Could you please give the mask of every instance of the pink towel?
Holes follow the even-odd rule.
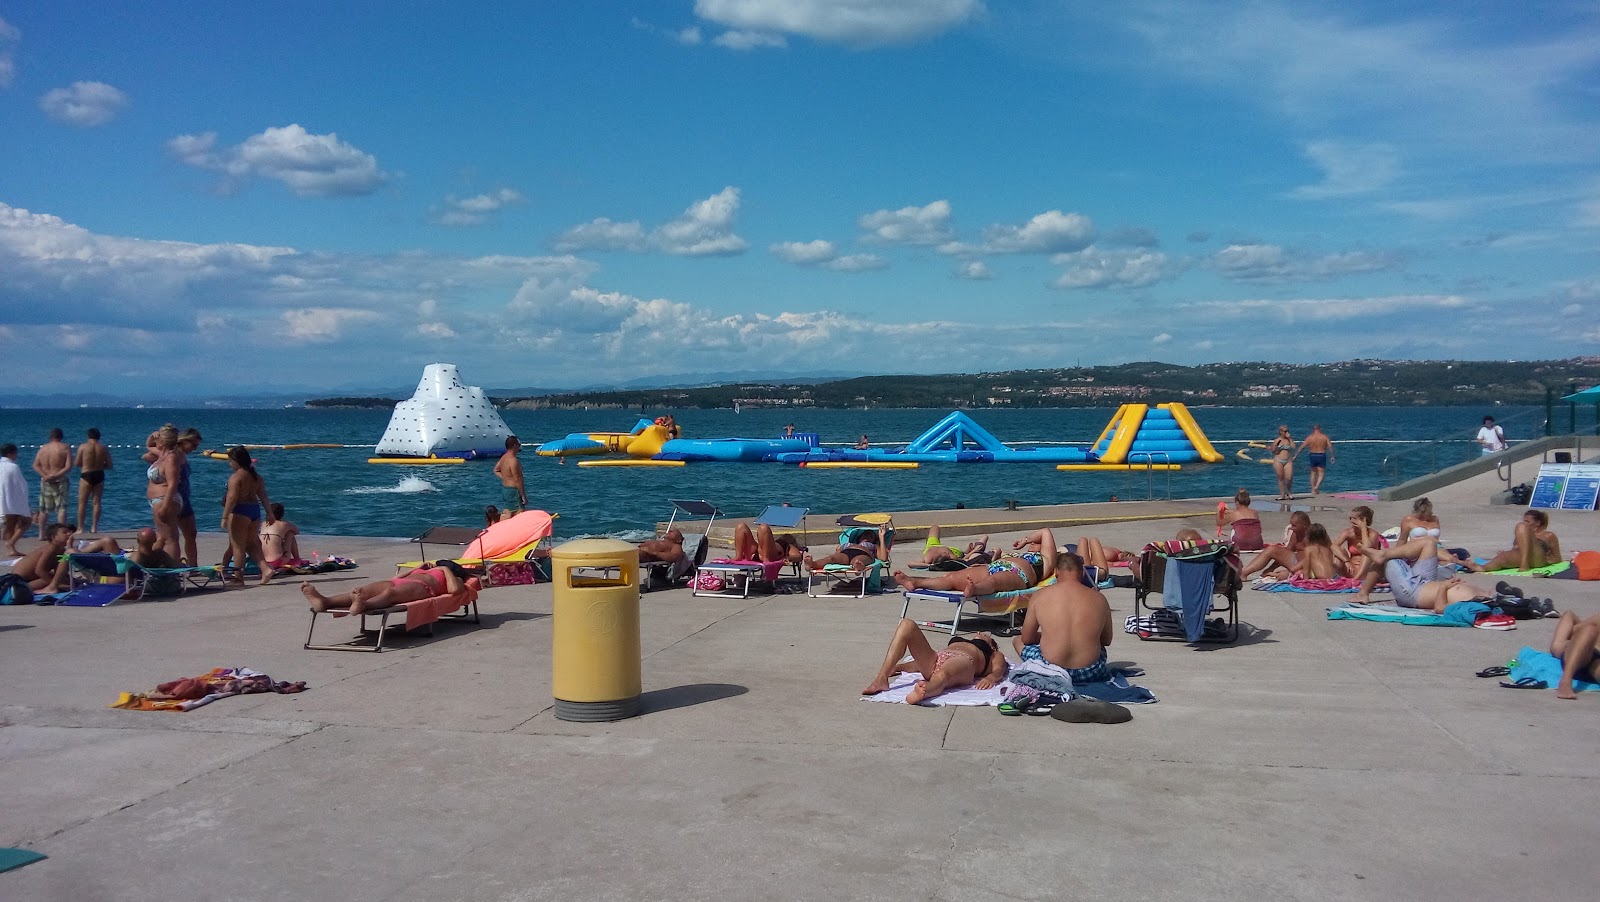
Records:
[[[393,606],[404,608],[406,613],[406,630],[411,631],[435,622],[443,616],[468,606],[477,599],[482,583],[475,577],[468,580],[462,591],[452,594],[440,595],[425,599]],[[350,612],[346,610],[331,611],[334,617],[352,616]]]
[[[729,564],[742,566],[754,569],[759,569],[763,572],[760,578],[762,582],[775,582],[779,577],[786,562],[782,561],[760,562],[762,561],[742,560],[720,559],[709,562],[715,564]]]
[[[1292,585],[1302,590],[1316,592],[1344,592],[1354,589],[1359,589],[1361,585],[1361,580],[1348,577],[1316,579],[1312,579],[1296,576],[1288,580]]]

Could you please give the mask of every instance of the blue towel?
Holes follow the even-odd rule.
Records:
[[[1451,621],[1453,625],[1470,627],[1474,625],[1476,618],[1484,614],[1493,613],[1500,613],[1499,608],[1493,608],[1481,603],[1468,601],[1452,603],[1446,606],[1441,616],[1447,620]]]
[[[1477,602],[1458,602],[1447,606],[1443,614],[1388,605],[1373,605],[1369,606],[1349,605],[1344,607],[1327,609],[1327,618],[1331,620],[1351,619],[1384,622],[1396,622],[1408,625],[1459,627],[1472,627],[1477,617],[1483,613],[1498,612],[1500,610]]]
[[[1153,703],[1158,700],[1149,689],[1131,683],[1128,679],[1130,672],[1120,669],[1113,669],[1111,680],[1091,683],[1075,683],[1072,690],[1075,694],[1117,704],[1144,704]]]
[[[1214,583],[1215,563],[1209,560],[1197,562],[1169,559],[1166,564],[1164,579],[1163,601],[1166,608],[1180,610],[1187,640],[1192,643],[1200,640],[1204,633],[1205,621],[1211,612]]]
[[[1542,680],[1553,689],[1560,681],[1562,670],[1561,660],[1552,655],[1529,647],[1524,647],[1517,655],[1508,678],[1514,682],[1525,677]],[[1600,684],[1575,678],[1574,686],[1577,691],[1600,691]]]

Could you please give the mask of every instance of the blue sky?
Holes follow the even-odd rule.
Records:
[[[409,385],[428,361],[454,361],[476,385],[562,387],[708,372],[951,372],[1130,361],[1333,360],[1357,357],[1528,359],[1600,354],[1600,3],[1045,2],[1038,0],[673,0],[534,3],[0,3],[0,350],[14,391],[341,390]]]

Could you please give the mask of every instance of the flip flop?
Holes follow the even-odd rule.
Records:
[[[1051,716],[1054,709],[1065,702],[1059,695],[1044,693],[1038,698],[1033,705],[1029,707],[1025,713],[1031,716]]]
[[[1503,688],[1522,689],[1532,689],[1539,690],[1548,689],[1548,684],[1543,680],[1531,677],[1523,677],[1513,682],[1502,681],[1498,684]]]
[[[1489,667],[1477,672],[1476,676],[1480,678],[1490,678],[1510,675],[1510,668],[1503,665],[1497,665]]]
[[[1075,698],[1069,701],[1056,705],[1050,716],[1056,720],[1072,723],[1090,723],[1113,724],[1126,722],[1132,720],[1132,714],[1125,707],[1111,703],[1089,698]]]

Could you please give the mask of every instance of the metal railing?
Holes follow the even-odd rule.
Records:
[[[1382,485],[1397,485],[1411,479],[1471,460],[1481,455],[1481,448],[1476,442],[1476,428],[1438,440],[1417,444],[1381,458],[1378,475]],[[1524,411],[1496,424],[1506,431],[1526,433],[1535,436],[1545,436],[1550,422],[1543,410]],[[1510,479],[1510,467],[1508,461],[1503,479]]]

